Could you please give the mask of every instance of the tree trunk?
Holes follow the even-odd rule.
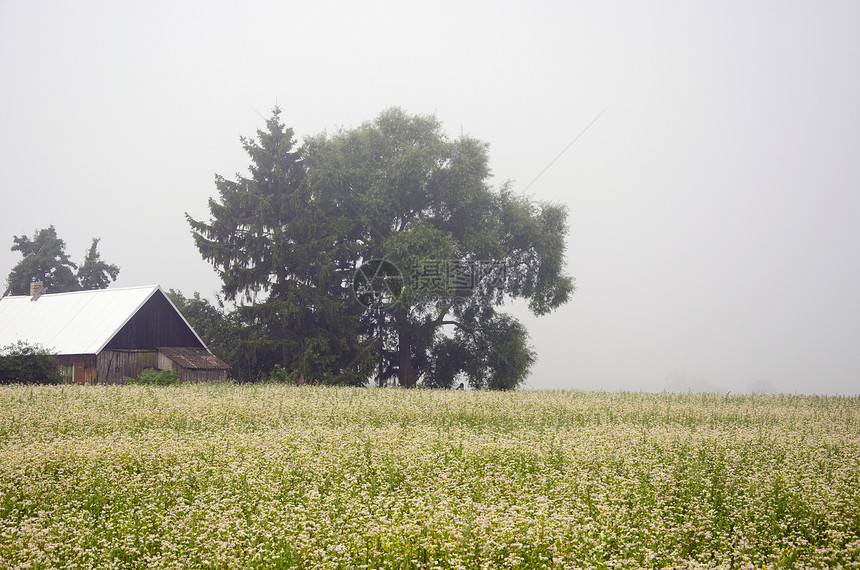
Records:
[[[407,388],[414,388],[418,382],[411,361],[411,335],[407,330],[401,329],[398,334],[398,380],[400,385]]]

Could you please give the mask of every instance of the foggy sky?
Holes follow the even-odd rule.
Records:
[[[539,358],[528,388],[762,390],[809,393],[860,393],[860,91],[856,66],[860,52],[860,4],[853,2],[438,2],[419,5],[403,2],[75,2],[1,1],[0,6],[0,181],[0,279],[21,259],[10,250],[13,238],[54,224],[72,259],[81,262],[92,237],[100,237],[101,258],[122,268],[115,287],[151,284],[212,296],[221,283],[195,248],[183,213],[208,220],[207,198],[215,194],[214,174],[246,173],[249,162],[237,139],[255,134],[276,103],[298,138],[360,124],[394,104],[411,113],[436,113],[452,137],[464,132],[489,143],[495,185],[511,179],[521,191],[604,109],[602,117],[525,192],[534,199],[564,203],[569,207],[568,267],[579,288],[569,303],[548,317],[525,317]]]

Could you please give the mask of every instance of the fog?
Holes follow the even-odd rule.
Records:
[[[81,261],[92,237],[100,237],[101,258],[122,268],[115,286],[155,285],[213,296],[221,282],[195,249],[184,214],[206,219],[216,173],[231,177],[249,166],[238,137],[253,135],[277,103],[298,138],[360,124],[393,104],[413,113],[435,113],[452,137],[465,133],[489,142],[495,185],[509,180],[533,199],[563,203],[569,208],[568,267],[578,286],[570,302],[549,316],[534,319],[518,304],[509,308],[527,322],[538,358],[527,388],[860,394],[860,86],[856,67],[860,50],[860,4],[853,2],[598,2],[438,2],[421,6],[403,2],[143,2],[26,2],[0,2],[0,174],[0,275],[4,280],[21,255],[11,252],[12,238],[54,224],[73,261]],[[601,115],[559,158],[552,162],[597,115]]]

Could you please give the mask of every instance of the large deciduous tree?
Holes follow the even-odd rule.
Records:
[[[104,289],[117,278],[120,268],[102,261],[98,249],[99,238],[94,238],[83,263],[80,267],[72,261],[66,253],[66,244],[58,235],[53,225],[47,228],[35,231],[32,239],[26,236],[13,236],[13,245],[11,250],[20,252],[23,258],[12,270],[7,278],[7,292],[16,295],[28,295],[30,288],[30,282],[35,279],[42,282],[48,291],[55,293],[73,291],[84,289]]]
[[[352,244],[354,260],[384,259],[403,270],[405,283],[398,301],[376,315],[366,314],[365,319],[388,331],[389,346],[382,346],[383,374],[397,379],[401,386],[415,386],[420,379],[426,385],[449,387],[463,374],[474,388],[510,389],[521,384],[535,359],[524,325],[497,310],[507,299],[524,298],[534,315],[544,315],[567,301],[573,290],[573,279],[565,273],[566,209],[560,205],[538,202],[514,193],[508,184],[493,190],[486,143],[464,135],[451,141],[443,132],[441,123],[433,116],[411,116],[395,107],[357,128],[309,139],[304,151],[308,185],[314,198],[339,213],[340,238]]]

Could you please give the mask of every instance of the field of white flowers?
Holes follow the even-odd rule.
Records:
[[[665,568],[860,567],[860,397],[734,396],[564,392],[479,392],[236,385],[185,385],[178,387],[102,386],[0,387],[0,568]]]

